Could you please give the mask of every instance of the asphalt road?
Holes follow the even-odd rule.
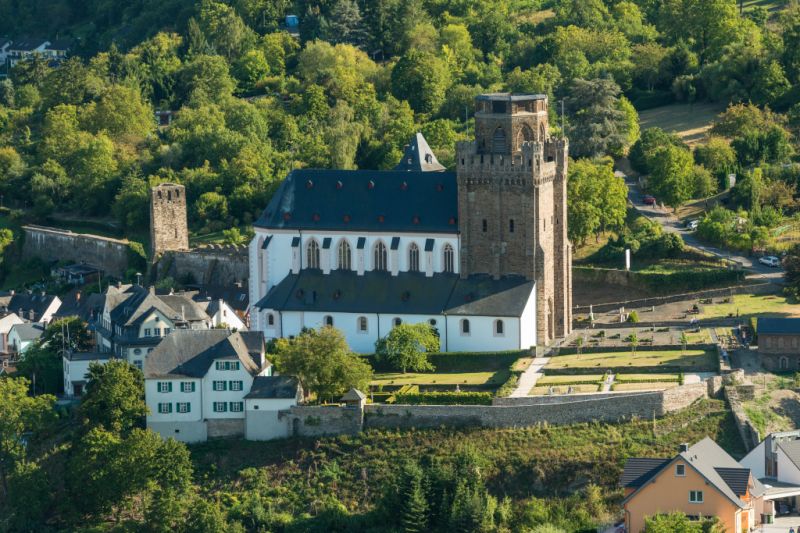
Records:
[[[757,258],[744,255],[737,251],[732,251],[719,248],[702,243],[692,232],[685,228],[669,209],[659,206],[644,205],[643,200],[644,194],[640,191],[636,183],[627,181],[629,199],[633,205],[641,214],[662,225],[664,231],[679,234],[688,246],[705,251],[721,258],[732,260],[751,272],[747,277],[768,280],[774,282],[782,282],[783,272],[781,268],[769,267],[758,262]]]

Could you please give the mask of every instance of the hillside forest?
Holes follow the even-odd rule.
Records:
[[[741,12],[735,0],[308,0],[158,1],[0,0],[0,34],[53,36],[73,42],[69,59],[56,66],[39,59],[20,63],[0,83],[0,193],[3,203],[38,221],[65,214],[116,221],[127,236],[147,235],[147,186],[164,180],[186,185],[193,233],[209,234],[233,227],[247,228],[259,214],[282,178],[294,167],[387,169],[395,165],[413,133],[421,130],[442,162],[452,167],[455,140],[471,138],[473,98],[489,90],[548,94],[551,106],[551,130],[557,135],[564,126],[571,142],[570,222],[572,239],[580,245],[599,233],[625,227],[625,188],[608,158],[630,155],[633,168],[650,176],[649,187],[670,207],[717,193],[729,172],[742,173],[731,205],[714,214],[704,230],[710,240],[739,240],[731,244],[742,247],[770,241],[770,231],[793,213],[798,170],[792,165],[800,120],[800,8],[793,2],[772,2],[772,10],[752,6]],[[670,102],[732,104],[716,121],[707,142],[693,151],[674,136],[657,129],[640,132],[637,112]],[[729,235],[737,210],[753,211],[747,231]],[[283,20],[291,13],[299,17],[299,35],[288,34]],[[173,112],[172,125],[158,127],[155,111]],[[247,232],[227,231],[226,239],[243,243]]]

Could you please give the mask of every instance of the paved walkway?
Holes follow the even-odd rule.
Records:
[[[543,375],[541,371],[549,361],[549,358],[545,357],[541,357],[539,358],[535,358],[529,368],[522,373],[519,380],[517,388],[511,393],[510,397],[527,397],[530,391],[535,385],[539,378]]]

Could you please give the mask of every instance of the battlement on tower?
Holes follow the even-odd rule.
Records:
[[[501,178],[527,181],[529,177],[537,185],[556,179],[558,168],[564,158],[559,156],[559,150],[563,150],[565,140],[559,139],[553,139],[544,142],[534,141],[527,141],[520,144],[520,151],[512,154],[488,154],[480,153],[479,148],[476,142],[463,141],[458,143],[456,149],[457,159],[456,163],[458,175],[465,181],[495,179]]]

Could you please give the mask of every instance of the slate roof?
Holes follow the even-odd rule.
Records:
[[[86,322],[92,322],[97,316],[101,314],[105,298],[103,294],[98,293],[94,293],[86,295],[79,290],[74,290],[63,297],[62,304],[54,315],[59,318],[65,317],[76,316]],[[82,295],[78,299],[78,294]]]
[[[748,506],[739,498],[747,492],[748,483],[750,479],[750,470],[745,468],[728,454],[711,439],[707,437],[670,459],[656,459],[634,458],[629,459],[622,477],[623,486],[637,489],[626,497],[626,501],[631,499],[639,489],[679,458],[685,461],[687,465],[694,468],[711,485],[741,508]],[[759,481],[754,479],[753,494],[760,494],[765,490]],[[631,464],[631,470],[627,478],[628,464]],[[635,477],[637,470],[641,472],[640,477]],[[657,461],[661,461],[661,467],[655,466]],[[649,471],[645,471],[649,465],[653,467]],[[636,483],[630,485],[625,483]]]
[[[208,320],[209,317],[203,309],[192,299],[191,295],[177,294],[163,295],[156,296],[162,301],[168,305],[176,314],[186,321],[192,322]]]
[[[365,394],[359,390],[354,388],[352,388],[339,399],[342,401],[360,401],[366,399]]]
[[[648,458],[630,458],[625,465],[621,479],[622,486],[628,488],[637,488],[643,485],[672,460],[670,459]]]
[[[355,313],[380,313],[436,315],[441,314],[469,316],[494,316],[517,317],[521,315],[536,285],[522,277],[506,277],[495,280],[487,275],[474,275],[462,280],[457,274],[437,273],[427,278],[424,273],[401,272],[394,276],[387,272],[369,271],[360,276],[355,272],[337,270],[325,275],[321,270],[307,269],[298,274],[290,274],[274,287],[255,305],[262,309],[273,309],[283,311],[317,311]]]
[[[793,462],[798,469],[800,469],[800,439],[794,439],[796,440],[782,441],[778,441],[778,447],[780,447],[791,461]]]
[[[418,132],[412,139],[411,143],[406,146],[402,157],[398,164],[394,167],[394,170],[410,171],[415,172],[439,172],[447,170],[444,166],[439,163],[433,151],[422,134]]]
[[[197,294],[192,298],[199,303],[206,301],[210,298],[212,300],[221,299],[233,309],[239,312],[245,312],[249,305],[249,292],[247,288],[235,286],[202,286],[197,288]]]
[[[158,295],[151,293],[148,289],[138,286],[129,286],[123,290],[111,286],[106,294],[105,305],[110,311],[110,315],[112,323],[128,326],[140,324],[149,316],[152,311],[156,310],[171,320],[185,320],[189,322],[208,320],[208,316],[198,304],[188,295],[176,294]]]
[[[297,378],[288,376],[258,376],[254,378],[250,391],[244,398],[247,399],[292,399],[297,398],[299,391],[299,382]]]
[[[800,335],[800,318],[767,318],[759,317],[757,323],[757,332],[759,335],[766,334],[791,335]]]
[[[21,341],[34,341],[40,338],[43,334],[45,329],[45,325],[41,323],[26,323],[22,324],[16,324],[12,326],[11,331],[16,331],[17,336],[19,337]]]
[[[265,340],[264,333],[260,331],[241,331],[240,334],[250,355],[256,354],[260,356],[265,352]]]
[[[267,229],[402,232],[455,234],[458,230],[458,216],[456,174],[452,172],[384,171],[362,170],[325,170],[299,169],[291,172],[281,184],[267,207],[254,225]]]
[[[24,315],[22,318],[28,318],[28,314],[32,309],[38,319],[51,305],[58,296],[29,292],[10,294],[0,297],[0,306],[7,308],[11,312],[19,313],[22,308]]]
[[[145,358],[144,369],[145,378],[172,377],[182,377],[203,378],[215,359],[238,359],[247,370],[255,375],[260,369],[249,353],[241,334],[221,329],[209,330],[176,330],[162,340],[154,350]]]
[[[77,352],[67,351],[64,356],[70,361],[104,361],[117,358],[117,356],[112,352]]]

